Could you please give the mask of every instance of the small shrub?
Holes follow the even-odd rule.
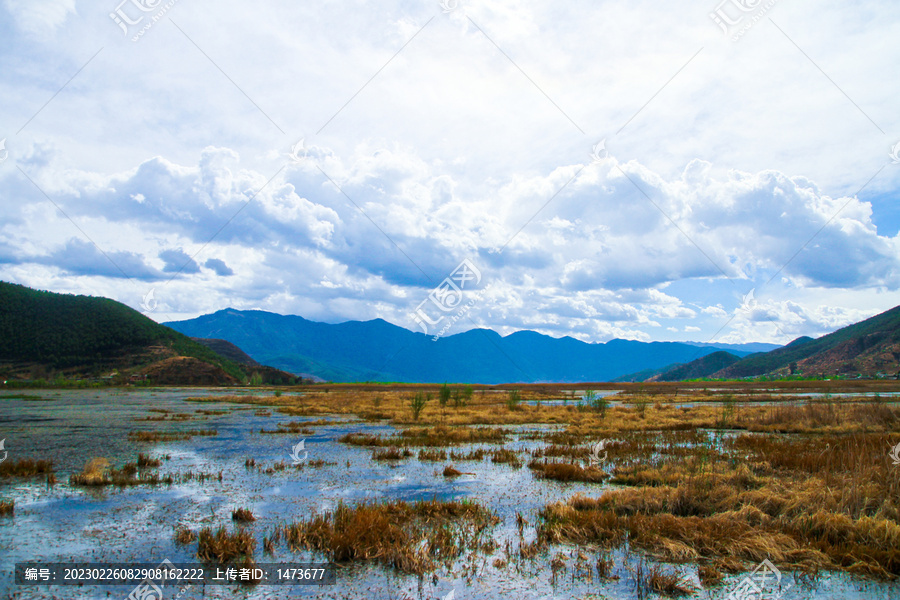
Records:
[[[14,513],[14,500],[8,501],[0,501],[0,517],[5,516],[12,516]]]
[[[430,395],[420,391],[418,391],[410,401],[410,407],[412,411],[414,420],[418,421],[421,413],[430,398]]]
[[[634,400],[634,404],[636,407],[640,417],[642,419],[646,418],[646,410],[650,402],[648,398],[644,396],[639,396]]]
[[[450,387],[445,382],[441,387],[439,391],[439,403],[442,409],[445,408],[451,397],[452,392]]]
[[[516,410],[519,408],[522,399],[519,390],[512,390],[507,394],[506,405],[508,410]]]
[[[588,390],[585,394],[584,398],[587,402],[590,408],[596,412],[602,417],[604,417],[609,407],[609,402],[605,397],[598,394],[593,390]]]

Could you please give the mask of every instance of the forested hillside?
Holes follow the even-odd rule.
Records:
[[[91,373],[111,365],[136,369],[153,362],[174,356],[191,357],[219,369],[229,376],[223,380],[245,381],[252,374],[235,362],[219,355],[212,350],[118,302],[106,298],[52,293],[0,281],[0,362],[25,364],[32,363],[54,369],[74,369],[84,373]]]

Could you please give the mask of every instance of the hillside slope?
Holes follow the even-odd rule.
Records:
[[[785,347],[770,352],[751,355],[714,374],[718,378],[736,378],[757,376],[769,374],[787,374],[793,371],[807,376],[822,375],[861,375],[872,376],[878,373],[896,374],[900,366],[900,308],[895,307],[885,312],[816,339],[800,338]]]
[[[686,364],[680,365],[670,369],[657,376],[651,378],[650,381],[682,381],[707,377],[739,361],[740,358],[726,351],[718,351]]]
[[[207,385],[228,385],[247,379],[252,371],[175,331],[116,301],[100,297],[79,296],[40,291],[12,283],[0,282],[0,371],[6,379],[44,377],[52,373],[63,374],[67,377],[97,377],[113,371],[119,373],[120,381],[132,375],[140,379],[165,371],[165,383],[192,383],[200,379]],[[150,368],[166,362],[164,370]],[[186,357],[192,360],[173,360]]]

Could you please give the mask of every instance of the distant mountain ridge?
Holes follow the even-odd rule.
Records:
[[[491,330],[478,329],[437,339],[393,325],[381,319],[330,324],[311,321],[299,316],[281,315],[264,311],[226,309],[189,320],[165,323],[170,327],[192,337],[223,339],[235,344],[255,360],[294,373],[309,373],[330,381],[341,382],[355,381],[507,383],[609,381],[624,374],[681,363],[718,351],[718,347],[705,347],[677,342],[644,342],[620,340],[591,344],[570,337],[554,338],[531,331],[520,331],[504,337]],[[744,357],[748,352],[733,351]]]

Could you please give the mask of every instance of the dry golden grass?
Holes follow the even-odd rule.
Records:
[[[186,545],[192,542],[197,539],[197,534],[188,528],[181,527],[176,529],[175,538],[176,544],[182,545]]]
[[[161,466],[161,460],[159,459],[152,458],[142,453],[139,453],[137,463],[138,468],[155,468]]]
[[[203,527],[199,533],[197,556],[201,560],[211,562],[226,563],[240,559],[246,559],[252,557],[256,543],[252,534],[242,529],[229,533],[223,526],[214,532],[208,527]]]
[[[691,595],[696,592],[696,588],[681,574],[667,572],[657,565],[650,568],[646,580],[646,584],[649,589],[658,594],[670,597],[675,597]]]
[[[26,458],[15,461],[5,461],[0,464],[0,477],[8,478],[11,477],[31,477],[39,475],[49,475],[53,474],[53,465],[52,461],[46,460],[35,460]]]
[[[15,501],[0,501],[0,517],[11,516],[14,514]]]
[[[236,509],[232,511],[232,520],[234,521],[244,523],[256,521],[256,517],[252,513],[250,509],[241,507]]]
[[[666,561],[712,563],[734,557],[753,564],[766,558],[789,568],[816,571],[826,569],[843,570],[874,577],[895,578],[900,572],[900,478],[888,461],[886,449],[900,441],[900,435],[862,434],[851,436],[820,436],[798,440],[746,435],[725,440],[723,448],[745,458],[740,462],[714,451],[706,461],[664,455],[655,462],[616,469],[615,481],[636,486],[607,492],[596,498],[580,496],[543,508],[540,536],[544,542],[568,542],[618,547],[627,538],[630,544]],[[704,576],[715,580],[713,570]]]
[[[450,455],[450,459],[454,461],[481,461],[487,455],[487,451],[481,448],[479,448],[465,452],[458,452],[451,450]]]
[[[284,528],[283,535],[292,549],[310,549],[324,553],[329,560],[337,562],[374,561],[397,569],[403,572],[420,574],[434,570],[440,562],[448,563],[479,546],[482,537],[497,520],[490,512],[475,503],[433,500],[413,503],[399,501],[376,504],[362,504],[351,507],[341,503],[334,512],[294,523]]]
[[[352,432],[342,436],[337,440],[350,445],[361,446],[390,447],[402,446],[423,447],[444,447],[462,444],[475,443],[500,443],[507,439],[507,432],[502,428],[460,427],[453,428],[444,426],[402,429],[397,435],[381,436],[366,433]]]
[[[218,478],[219,482],[223,479],[221,471],[218,476],[208,473],[198,473],[188,472],[174,476],[170,474],[162,475],[141,469],[157,467],[160,460],[151,458],[139,453],[138,462],[134,463],[127,463],[119,469],[113,468],[107,459],[99,456],[88,461],[80,473],[74,473],[69,476],[69,484],[75,486],[96,487],[114,485],[122,487],[141,485],[170,485],[176,482],[182,482],[194,479],[201,481]],[[55,483],[55,478],[51,481],[48,475],[48,484]]]
[[[417,456],[418,460],[423,461],[438,462],[447,460],[447,455],[446,451],[442,450],[433,450],[423,449],[419,451]]]
[[[508,464],[514,468],[519,469],[523,464],[522,460],[519,457],[517,452],[506,448],[500,448],[500,449],[488,451],[492,463],[504,464]]]
[[[188,440],[195,436],[213,436],[217,435],[216,429],[200,430],[190,430],[175,432],[145,431],[133,431],[128,433],[128,439],[132,441],[145,442],[160,442],[181,441]]]
[[[629,486],[592,498],[575,498],[543,508],[537,541],[519,546],[520,557],[533,557],[549,542],[596,544],[609,549],[629,544],[666,561],[699,563],[703,583],[713,585],[723,577],[768,559],[783,567],[805,570],[836,569],[884,579],[900,575],[900,467],[891,465],[886,453],[900,441],[900,410],[875,398],[822,398],[810,401],[784,394],[896,391],[898,382],[703,382],[652,384],[588,384],[516,386],[477,386],[467,406],[441,408],[436,401],[427,404],[416,422],[408,402],[417,391],[438,396],[439,385],[323,385],[299,387],[279,398],[237,396],[231,401],[272,406],[288,415],[355,415],[364,420],[386,420],[401,430],[395,435],[347,434],[341,442],[394,452],[418,447],[421,460],[481,461],[487,456],[500,463],[519,457],[502,447],[452,448],[467,443],[503,444],[511,438],[511,426],[533,424],[551,427],[521,437],[546,442],[530,454],[535,477],[550,477],[564,481],[601,481],[606,470],[614,483]],[[574,391],[587,388],[624,390],[605,413],[578,406]],[[601,468],[583,466],[595,442],[606,439]],[[562,405],[533,405],[532,400],[570,398]],[[512,389],[519,389],[521,401],[512,406],[508,401]],[[445,476],[463,474],[448,465]],[[666,588],[663,573],[658,588]]]
[[[413,453],[407,448],[390,447],[382,449],[374,449],[371,457],[373,460],[399,460],[413,456]]]
[[[596,483],[602,482],[609,475],[602,470],[596,467],[592,466],[583,467],[577,464],[557,462],[532,460],[527,466],[534,472],[536,477],[543,479],[549,479],[566,482],[573,481]]]

